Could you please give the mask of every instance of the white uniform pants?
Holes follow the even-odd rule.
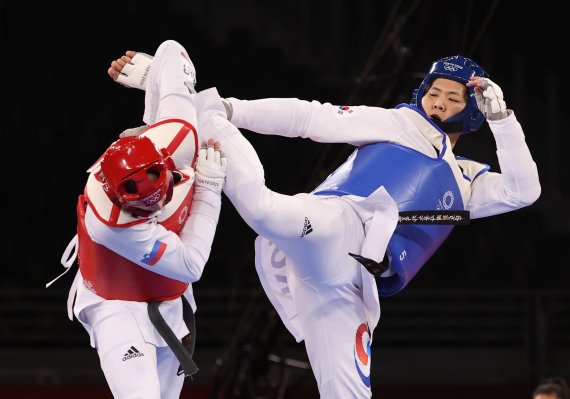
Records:
[[[177,376],[179,363],[169,346],[159,347],[147,342],[142,335],[138,323],[129,309],[120,301],[107,301],[90,307],[83,310],[84,319],[92,329],[102,369],[108,384],[115,398],[126,399],[179,399],[184,381],[184,374]]]

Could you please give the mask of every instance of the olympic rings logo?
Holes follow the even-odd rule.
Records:
[[[448,62],[444,62],[443,66],[445,70],[451,71],[452,73],[464,68],[462,66],[452,63]]]

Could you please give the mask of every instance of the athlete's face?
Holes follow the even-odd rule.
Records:
[[[155,203],[151,205],[147,205],[141,202],[141,201],[132,202],[128,205],[130,205],[144,211],[153,213],[162,209],[166,204],[166,195],[163,195],[160,199],[160,200]]]
[[[421,101],[422,106],[428,116],[432,119],[436,119],[440,121],[444,121],[460,113],[465,107],[467,103],[467,87],[457,81],[441,78],[437,78],[432,83],[430,87],[426,92]]]
[[[148,183],[142,185],[147,189],[151,188],[151,191],[147,192],[149,195],[141,200],[129,201],[128,205],[131,207],[137,208],[144,211],[153,213],[162,209],[166,204],[167,195],[166,190],[168,185],[172,184],[172,174],[170,171],[166,171],[166,178],[169,183],[165,186],[157,187],[148,187]],[[146,171],[146,178],[154,184],[159,179],[160,173],[152,168]],[[133,182],[131,188],[133,193],[139,192],[136,182]]]

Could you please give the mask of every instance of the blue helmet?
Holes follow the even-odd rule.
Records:
[[[433,63],[428,73],[421,83],[418,89],[414,90],[412,97],[411,105],[415,106],[424,112],[423,108],[421,104],[421,100],[430,86],[433,80],[437,78],[443,78],[453,80],[465,84],[469,81],[471,76],[488,77],[488,73],[479,65],[470,59],[459,55],[438,59]],[[442,123],[437,123],[441,126],[451,123],[458,126],[455,132],[466,133],[478,130],[485,119],[484,116],[478,108],[474,94],[474,87],[467,87],[469,98],[463,111]]]

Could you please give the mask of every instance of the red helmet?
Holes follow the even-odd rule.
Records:
[[[149,138],[144,136],[132,136],[118,139],[106,150],[101,160],[101,173],[104,181],[103,188],[111,200],[130,210],[138,210],[137,214],[141,215],[141,211],[147,215],[160,209],[171,200],[172,194],[174,164],[166,149],[159,150]]]

